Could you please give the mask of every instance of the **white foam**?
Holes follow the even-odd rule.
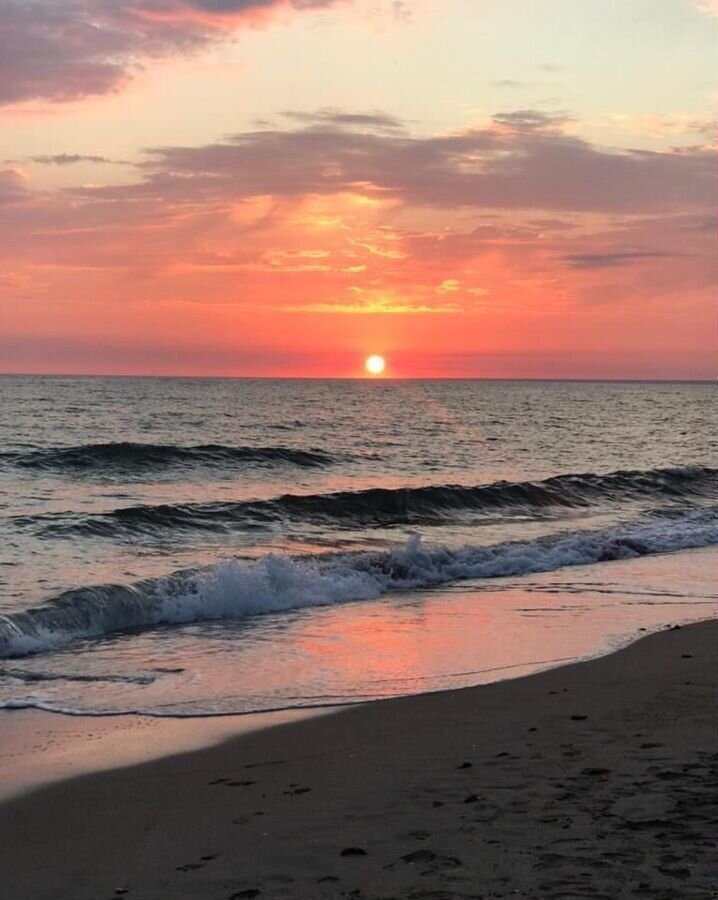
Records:
[[[94,637],[129,628],[229,619],[353,601],[374,600],[389,592],[443,584],[458,580],[523,575],[561,568],[710,545],[718,542],[718,510],[705,509],[597,531],[583,531],[530,541],[456,549],[423,547],[419,536],[411,536],[404,548],[384,553],[329,554],[308,559],[269,554],[251,565],[228,559],[200,571],[178,574],[135,585],[86,589],[61,596],[56,602],[14,616],[0,617],[0,656],[14,656],[51,649],[81,637]]]

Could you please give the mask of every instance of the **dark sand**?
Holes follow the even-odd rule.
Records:
[[[661,632],[608,657],[494,685],[372,704],[243,736],[213,748],[66,781],[7,802],[0,807],[0,897],[4,900],[106,900],[123,896],[133,900],[238,900],[242,898],[351,898],[433,900],[456,898],[646,898],[707,900],[718,897],[718,732],[715,715],[718,623],[712,622]]]

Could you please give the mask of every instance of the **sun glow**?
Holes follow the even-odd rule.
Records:
[[[365,361],[365,368],[367,372],[373,375],[379,375],[383,373],[386,365],[385,360],[381,355],[370,355]]]

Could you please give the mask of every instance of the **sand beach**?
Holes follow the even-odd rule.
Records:
[[[450,900],[457,898],[644,898],[710,900],[715,894],[718,739],[715,724],[717,622],[666,629],[602,658],[492,685],[374,703],[238,736],[213,747],[75,778],[19,795],[0,806],[0,866],[4,896],[29,900],[95,900],[99,898],[229,900],[244,898],[340,898]],[[203,722],[180,722],[188,735]]]

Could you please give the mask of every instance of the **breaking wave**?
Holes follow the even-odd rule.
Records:
[[[92,587],[66,592],[43,606],[0,617],[0,657],[14,657],[48,650],[80,638],[99,637],[123,630],[246,617],[307,607],[375,599],[389,592],[435,586],[459,580],[514,576],[549,571],[562,567],[596,563],[703,546],[718,543],[718,506],[647,517],[634,523],[601,530],[576,532],[525,541],[451,549],[443,547],[424,548],[418,536],[411,537],[404,548],[386,552],[337,553],[297,558],[269,554],[251,565],[228,559],[204,569],[179,572],[169,576],[126,585]]]
[[[718,469],[694,466],[641,471],[621,471],[605,474],[566,474],[534,482],[500,482],[477,486],[450,485],[392,489],[379,488],[323,494],[296,495],[288,494],[269,500],[131,506],[93,515],[61,513],[15,518],[15,524],[39,529],[40,533],[54,536],[73,535],[125,538],[163,534],[168,530],[196,530],[222,533],[257,530],[295,523],[329,527],[362,527],[417,526],[443,523],[489,514],[533,513],[553,508],[586,509],[597,504],[618,503],[632,500],[677,501],[718,498]]]
[[[103,475],[140,473],[145,474],[153,470],[162,470],[169,466],[187,468],[196,467],[233,468],[247,465],[286,464],[302,467],[321,467],[335,462],[334,458],[325,452],[279,446],[260,447],[211,444],[188,446],[164,444],[120,442],[49,448],[23,452],[4,452],[0,457],[4,463],[24,469],[43,471],[59,471],[75,475],[99,474]]]

